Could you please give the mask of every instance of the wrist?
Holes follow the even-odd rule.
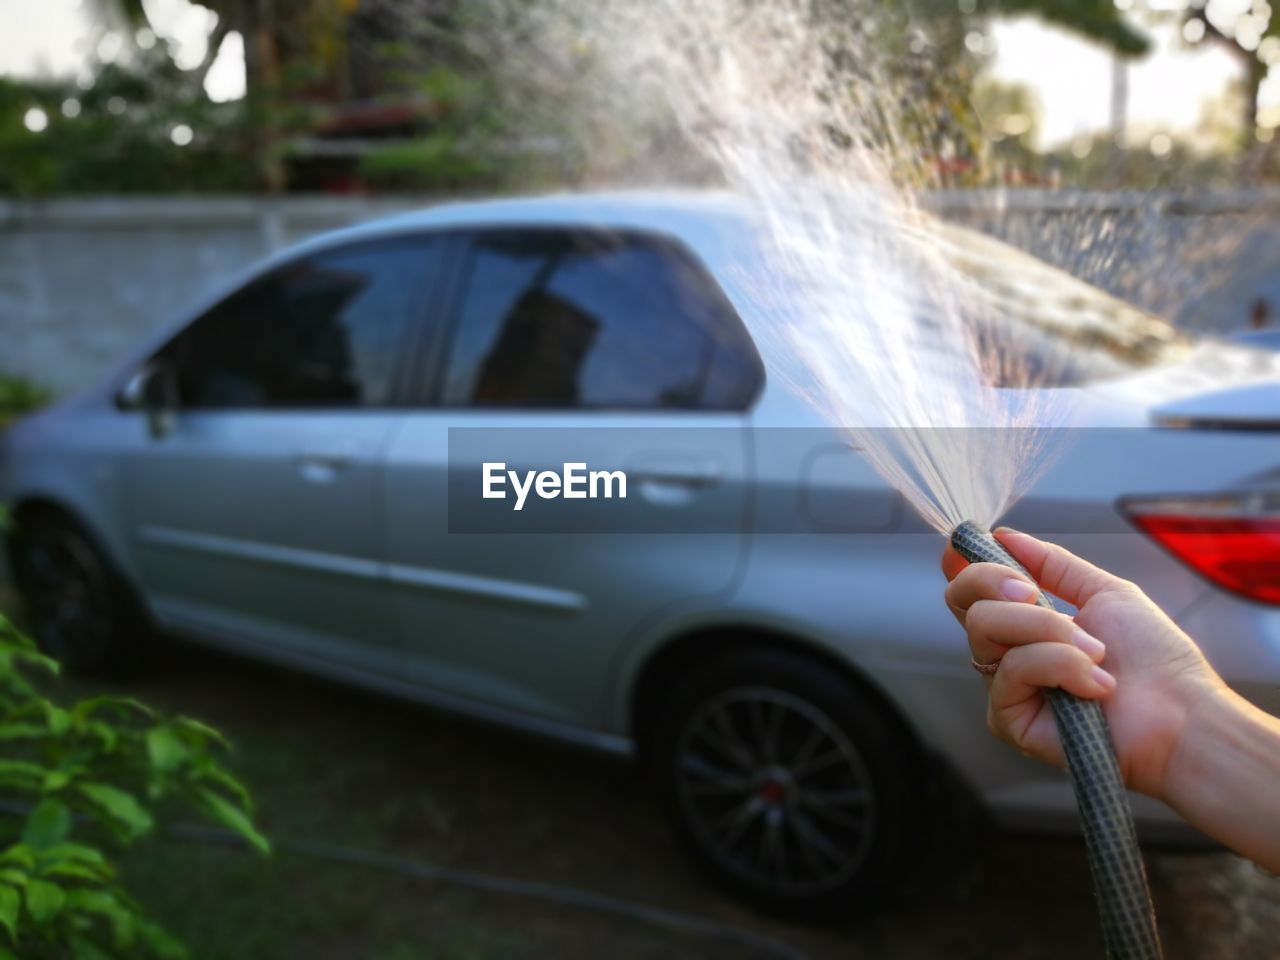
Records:
[[[1238,733],[1243,722],[1242,714],[1247,703],[1222,682],[1199,685],[1184,698],[1186,706],[1157,789],[1148,792],[1190,819],[1189,811],[1202,805],[1201,795],[1207,786],[1212,786],[1212,778],[1221,760],[1221,752]]]
[[[1280,719],[1272,717],[1223,685],[1195,702],[1170,760],[1159,796],[1193,826],[1271,871],[1280,871],[1280,832],[1277,828],[1274,798],[1280,781]]]

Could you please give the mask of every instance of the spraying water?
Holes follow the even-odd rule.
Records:
[[[1066,361],[1034,328],[1009,322],[1011,293],[1018,285],[960,241],[921,207],[919,191],[931,178],[919,158],[925,144],[939,142],[890,78],[886,35],[912,32],[910,22],[858,3],[823,3],[810,0],[603,0],[585,9],[569,0],[545,2],[519,16],[521,28],[498,59],[518,75],[522,103],[554,103],[570,141],[591,143],[605,179],[636,174],[722,184],[749,201],[758,246],[742,279],[753,310],[763,317],[773,371],[847,433],[875,467],[939,532],[947,532],[964,519],[993,524],[1045,463],[1049,439],[1068,416],[1067,395],[1027,389]],[[964,269],[966,258],[988,263],[985,272]]]
[[[683,167],[731,188],[752,203],[756,247],[741,282],[770,339],[775,370],[852,438],[877,470],[968,559],[1018,565],[987,532],[1045,461],[1046,427],[1062,423],[1061,393],[1029,389],[1074,358],[1046,353],[1041,330],[1010,322],[1043,268],[1001,273],[1002,259],[972,249],[922,211],[916,190],[921,184],[921,117],[891,80],[884,33],[911,31],[910,20],[895,20],[869,4],[815,0],[605,0],[582,6],[572,0],[549,0],[521,13],[520,44],[505,51],[500,62],[517,66],[518,88],[527,102],[548,68],[561,89],[545,99],[589,128],[576,142],[659,146],[660,170],[678,155]],[[1100,705],[1048,690],[1074,780],[1109,954],[1146,960],[1159,956],[1158,940],[1126,795]],[[1128,324],[1141,350],[1173,349],[1172,337],[1140,322]],[[1109,305],[1090,320],[1099,333],[1116,320]],[[922,35],[908,49],[928,49]],[[619,118],[634,125],[619,135]]]

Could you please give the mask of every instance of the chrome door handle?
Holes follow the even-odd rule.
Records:
[[[312,483],[329,483],[334,481],[340,473],[353,464],[354,458],[353,454],[332,452],[326,453],[301,453],[296,460],[298,470],[303,479]]]
[[[722,472],[715,464],[672,465],[628,472],[642,498],[659,507],[682,507],[695,503],[699,493],[722,482],[725,478]]]
[[[350,465],[353,460],[353,456],[349,454],[335,453],[306,453],[298,455],[297,462],[300,467],[313,466],[325,467],[332,469],[341,469]]]
[[[641,486],[646,484],[683,487],[693,489],[703,488],[720,483],[724,478],[722,471],[714,465],[680,466],[673,466],[638,470],[627,470],[628,476]]]

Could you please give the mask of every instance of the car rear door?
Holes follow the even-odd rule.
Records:
[[[139,438],[126,463],[127,508],[143,585],[157,615],[172,626],[234,642],[395,673],[395,636],[381,577],[381,532],[377,478],[400,396],[403,361],[437,266],[439,241],[408,238],[355,244],[308,256],[276,269],[220,303],[177,336],[152,360],[175,378],[179,402],[170,431],[148,437],[143,414],[135,414]]]
[[[446,692],[553,721],[596,726],[603,715],[606,679],[618,646],[648,618],[728,591],[742,558],[750,473],[745,413],[761,384],[760,361],[723,294],[696,259],[674,243],[654,236],[600,231],[525,228],[485,230],[461,237],[450,324],[422,364],[421,406],[403,417],[390,444],[384,478],[388,572],[409,677]],[[532,469],[562,470],[565,462],[625,471],[629,496],[600,502],[532,499],[518,512],[512,500],[481,503],[482,461],[522,472]]]

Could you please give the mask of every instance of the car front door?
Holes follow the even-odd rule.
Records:
[[[404,358],[438,264],[438,240],[407,238],[357,244],[307,256],[272,271],[212,308],[161,350],[151,363],[176,386],[177,407],[168,430],[140,440],[127,465],[127,506],[142,583],[156,615],[167,625],[230,642],[394,673],[395,640],[381,576],[378,474],[394,418]]]
[[[728,302],[700,264],[676,244],[653,236],[577,230],[503,229],[463,236],[454,283],[452,320],[423,367],[435,373],[423,387],[420,408],[404,415],[389,448],[384,479],[388,573],[404,646],[406,676],[444,691],[554,722],[595,727],[604,715],[609,673],[622,642],[652,615],[709,599],[730,588],[744,553],[749,476],[749,443],[744,414],[762,383],[759,359]],[[463,508],[481,498],[481,460],[506,462],[506,469],[562,471],[566,462],[624,470],[629,496],[601,503],[558,500],[553,514],[541,500],[516,513],[513,499],[497,504],[506,520],[487,511],[488,526],[470,521]]]

